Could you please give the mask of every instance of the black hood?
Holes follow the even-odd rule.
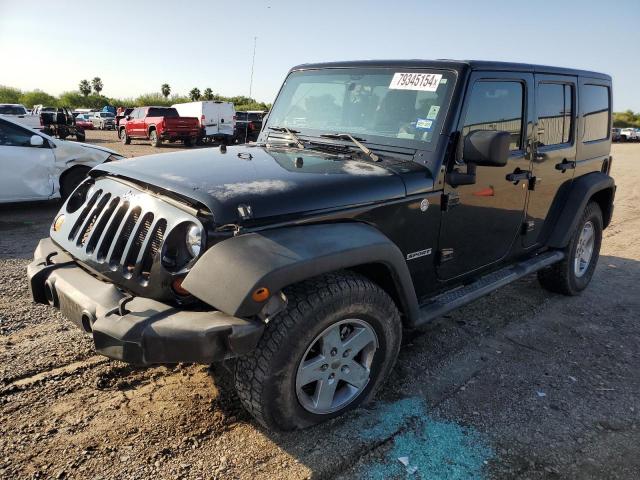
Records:
[[[228,148],[224,154],[217,147],[145,156],[100,165],[93,170],[92,176],[104,172],[161,188],[203,204],[211,211],[217,224],[239,223],[238,204],[250,205],[255,219],[311,212],[383,201],[403,197],[406,193],[405,184],[391,164],[341,158],[318,151],[240,146]]]

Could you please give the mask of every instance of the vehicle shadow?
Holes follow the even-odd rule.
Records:
[[[640,309],[640,261],[612,256],[601,256],[592,285],[578,297],[564,297],[541,289],[534,274],[414,331],[405,331],[403,347],[392,375],[373,403],[323,424],[299,432],[273,432],[263,429],[245,412],[237,409],[240,401],[234,391],[232,376],[223,366],[214,366],[209,373],[222,398],[216,406],[225,414],[252,425],[296,461],[295,465],[314,478],[411,478],[414,466],[423,478],[478,478],[490,471],[493,478],[512,478],[514,470],[531,476],[551,471],[568,472],[568,476],[598,478],[623,467],[612,462],[599,426],[584,424],[584,416],[615,423],[640,387],[640,378],[610,378],[597,388],[577,388],[573,379],[580,383],[618,366],[611,354],[612,344],[627,352],[636,352],[640,329],[636,316]],[[587,434],[595,447],[587,452],[576,439]],[[640,359],[636,354],[632,365],[625,361],[625,370],[640,368]],[[617,392],[603,402],[602,393]],[[409,456],[407,467],[397,459]],[[602,442],[602,453],[594,453]],[[540,399],[554,397],[554,403]]]

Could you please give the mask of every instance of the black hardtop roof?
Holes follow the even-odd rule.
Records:
[[[293,67],[290,71],[309,69],[361,67],[359,68],[376,67],[415,68],[435,68],[461,71],[466,69],[479,70],[518,71],[523,72],[542,73],[562,75],[571,75],[602,79],[611,81],[611,77],[607,74],[584,70],[522,63],[475,60],[452,60],[448,59],[428,60],[411,59],[409,60],[363,60],[304,64]]]

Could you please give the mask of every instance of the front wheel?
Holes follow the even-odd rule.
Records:
[[[401,337],[401,324],[399,312],[390,296],[376,284],[355,273],[341,272],[323,275],[289,287],[284,292],[288,300],[286,309],[272,318],[266,326],[264,334],[254,351],[238,359],[235,369],[235,385],[244,407],[264,426],[271,429],[288,430],[303,428],[331,419],[371,399],[392,368],[398,355]]]
[[[589,202],[584,211],[580,221],[568,245],[565,249],[565,257],[562,261],[555,264],[538,272],[538,279],[541,285],[546,289],[553,292],[571,296],[576,295],[588,286],[595,270],[599,256],[602,238],[603,222],[601,209],[596,202]]]

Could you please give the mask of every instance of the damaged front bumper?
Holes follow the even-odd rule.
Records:
[[[74,259],[47,238],[41,240],[34,255],[35,259],[27,268],[30,291],[34,302],[52,305],[76,325],[92,335],[96,350],[107,357],[139,365],[166,364],[183,362],[207,364],[247,353],[254,349],[265,327],[261,322],[233,317],[219,311],[198,311],[184,310],[147,298],[131,297],[117,288],[114,284],[103,282],[82,269]]]

